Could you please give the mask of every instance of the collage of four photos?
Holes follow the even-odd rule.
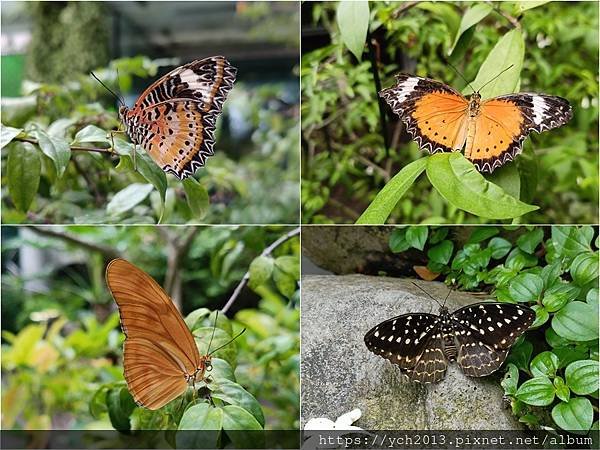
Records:
[[[1,232],[1,448],[327,448],[486,449],[599,448],[599,415],[599,3],[595,1],[340,1],[293,1],[3,1],[1,5],[0,182]]]

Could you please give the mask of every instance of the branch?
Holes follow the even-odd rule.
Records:
[[[498,6],[494,6],[494,11],[501,15],[509,21],[513,27],[519,30],[522,28],[520,23],[518,19],[506,12],[501,10]]]
[[[29,229],[43,236],[59,239],[91,251],[100,253],[107,259],[113,259],[118,258],[121,256],[118,251],[111,247],[93,243],[83,240],[75,236],[49,228],[36,226],[30,226]]]
[[[234,291],[225,305],[221,310],[222,313],[225,314],[233,304],[241,292],[248,282],[250,277],[249,271],[247,271],[237,286]],[[300,226],[287,233],[279,238],[270,245],[264,249],[260,256],[266,256],[271,254],[273,250],[286,241],[299,234],[300,232]]]
[[[108,149],[104,148],[91,147],[77,146],[70,146],[71,151],[83,151],[103,153],[108,153],[110,154],[115,153],[113,149],[109,148]],[[26,137],[16,137],[12,140],[23,142],[27,142],[36,145],[40,145],[37,139]]]
[[[199,230],[199,227],[189,227],[182,236],[174,233],[169,232],[169,228],[158,227],[160,233],[165,240],[167,247],[167,267],[164,284],[164,290],[168,293],[178,309],[181,309],[182,285],[181,274],[179,269],[182,258],[188,251],[195,236]]]

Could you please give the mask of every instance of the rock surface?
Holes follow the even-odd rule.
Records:
[[[301,365],[302,427],[311,418],[325,417],[333,420],[356,407],[362,409],[362,418],[354,424],[365,429],[412,430],[435,430],[524,429],[504,405],[499,378],[504,369],[486,378],[470,378],[465,376],[456,364],[450,364],[445,378],[438,384],[421,385],[408,380],[396,366],[368,351],[363,340],[364,334],[375,325],[394,316],[411,312],[428,312],[438,314],[439,306],[414,286],[410,280],[358,275],[335,276],[331,275],[309,276],[302,279],[301,338]],[[457,292],[451,295],[447,302],[450,311],[483,299]],[[443,300],[449,290],[443,283],[419,281],[419,285],[437,299]]]

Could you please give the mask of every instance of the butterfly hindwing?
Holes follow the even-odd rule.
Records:
[[[151,85],[140,97],[132,109],[124,111],[122,119],[133,142],[141,145],[164,171],[172,173],[182,179],[194,173],[196,169],[204,165],[206,158],[213,154],[215,124],[224,102],[235,81],[236,70],[222,55],[191,62],[175,69]]]
[[[444,341],[440,334],[437,333],[430,336],[423,351],[421,353],[416,363],[413,368],[406,371],[407,376],[412,380],[422,383],[433,383],[441,381],[444,377],[448,366],[448,362],[444,353]]]
[[[482,172],[491,172],[496,168],[512,160],[522,152],[522,146],[525,139],[532,131],[540,132],[561,126],[570,120],[572,116],[572,111],[568,101],[560,97],[525,93],[501,96],[482,102],[480,114],[475,121],[475,133],[472,139],[467,142],[465,156]]]
[[[447,152],[462,148],[466,134],[466,114],[468,102],[462,95],[450,87],[440,82],[427,78],[418,77],[400,73],[396,78],[395,86],[381,91],[379,95],[388,103],[391,108],[403,121],[411,138],[416,141],[420,148],[430,153]]]

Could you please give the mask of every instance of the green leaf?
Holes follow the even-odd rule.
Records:
[[[547,322],[549,318],[549,314],[547,310],[546,310],[541,306],[536,304],[531,307],[534,312],[535,312],[536,316],[535,320],[534,321],[531,326],[531,328],[537,328]]]
[[[131,429],[130,416],[136,406],[126,387],[112,389],[108,392],[106,397],[109,416],[112,425],[116,430],[123,431],[128,431]]]
[[[336,16],[338,25],[341,35],[342,40],[345,45],[355,56],[360,62],[363,51],[366,41],[369,23],[369,6],[368,1],[364,0],[355,1],[347,0],[341,0],[338,5]]]
[[[562,274],[562,270],[560,261],[556,261],[551,264],[544,266],[541,271],[540,275],[544,281],[545,288],[550,288],[556,283],[560,283],[560,275]]]
[[[161,203],[161,216],[164,208],[167,186],[167,179],[166,175],[146,153],[143,153],[138,155],[136,162],[138,171],[144,178],[156,188],[160,195]]]
[[[547,343],[553,348],[558,347],[562,347],[567,345],[571,342],[561,337],[549,326],[545,331],[545,338]]]
[[[474,227],[473,231],[470,235],[467,241],[467,244],[479,243],[485,240],[498,234],[499,232],[498,228],[491,226],[492,227],[484,226],[479,227]]]
[[[523,273],[514,278],[509,285],[509,292],[512,298],[518,302],[522,302],[524,303],[537,301],[541,295],[544,285],[542,278],[538,275],[529,273]]]
[[[38,140],[38,144],[43,153],[53,161],[58,178],[61,178],[71,158],[71,150],[68,142],[64,138],[48,135],[44,130],[38,129],[33,133]]]
[[[556,396],[561,400],[565,402],[568,402],[570,398],[570,390],[567,386],[564,381],[561,377],[557,376],[553,381],[553,382],[555,389]]]
[[[589,352],[582,346],[566,345],[568,346],[557,347],[553,349],[553,353],[554,353],[559,357],[560,361],[559,368],[563,368],[567,366],[571,363],[575,361],[584,360],[589,358]]]
[[[298,257],[289,255],[284,256],[280,256],[275,259],[275,266],[290,275],[296,280],[300,280],[300,262]]]
[[[498,168],[492,173],[486,175],[486,179],[490,182],[497,185],[509,195],[519,200],[520,200],[521,186],[521,180],[517,164],[508,164]]]
[[[401,170],[388,182],[358,219],[355,224],[368,224],[379,225],[384,224],[398,202],[418,177],[426,169],[428,157],[424,157],[409,164]]]
[[[492,253],[491,257],[495,259],[500,259],[508,254],[512,247],[511,243],[505,239],[498,237],[493,237],[488,244],[488,248],[492,249]]]
[[[543,0],[539,1],[535,0],[529,0],[527,1],[519,1],[515,2],[515,7],[517,15],[518,14],[530,9],[538,7],[543,5],[550,2],[548,1],[550,0]]]
[[[259,402],[247,391],[243,387],[236,383],[228,380],[221,380],[212,384],[211,387],[211,396],[219,399],[229,404],[236,405],[251,413],[261,426],[263,428],[265,421],[262,409]]]
[[[569,303],[555,314],[552,321],[552,326],[558,335],[566,339],[579,342],[592,340],[598,338],[598,331],[599,325],[597,312],[594,307],[586,303],[579,301],[574,301]]]
[[[530,254],[534,253],[537,247],[542,241],[544,233],[542,228],[538,227],[531,230],[520,236],[517,240],[517,246],[523,251]]]
[[[572,398],[567,402],[561,402],[553,408],[551,414],[554,421],[560,428],[570,431],[588,431],[591,427],[594,413],[591,402],[586,398],[579,398]]]
[[[573,362],[566,367],[565,374],[566,382],[569,388],[575,393],[581,395],[591,394],[599,390],[599,378],[600,374],[599,367],[599,362],[594,360],[588,359]]]
[[[475,90],[480,90],[483,99],[516,92],[519,83],[521,70],[523,65],[525,44],[521,30],[513,29],[504,35],[497,43],[487,56],[480,68],[475,80],[470,83]],[[510,69],[498,76],[501,71],[513,65]]]
[[[584,253],[577,256],[573,261],[569,270],[575,284],[580,286],[584,286],[598,279],[599,269],[599,260],[598,253]]]
[[[223,408],[223,429],[232,442],[235,448],[265,448],[264,434],[255,432],[263,429],[258,421],[246,410],[235,405],[227,405]]]
[[[26,143],[15,143],[9,147],[7,166],[8,190],[13,203],[18,210],[23,212],[27,212],[38,190],[40,180],[41,168],[41,162],[39,153],[32,144]]]
[[[556,355],[549,351],[545,351],[535,356],[531,362],[530,367],[531,372],[534,377],[545,376],[551,378],[553,378],[555,375],[559,365],[559,359]]]
[[[274,263],[273,258],[261,255],[255,258],[251,263],[249,267],[249,275],[250,273],[249,284],[253,289],[263,284],[269,280],[272,274]]]
[[[407,228],[395,228],[390,235],[389,241],[389,245],[390,249],[393,253],[398,253],[403,252],[409,249],[410,245],[406,239],[406,234]]]
[[[273,279],[279,291],[284,295],[290,299],[296,291],[297,283],[295,278],[287,273],[281,270],[279,267],[275,266],[273,270]]]
[[[569,302],[576,299],[579,294],[580,289],[567,283],[557,283],[545,291],[542,301],[545,309],[549,312],[556,312]]]
[[[434,18],[441,20],[447,27],[450,35],[454,35],[458,30],[460,24],[461,18],[454,5],[442,2],[420,2],[415,4],[415,8],[426,10],[431,12]]]
[[[185,430],[186,432],[180,433],[176,433],[176,448],[219,448],[218,443],[219,435],[218,431],[222,429],[224,420],[224,414],[222,409],[214,407],[206,403],[200,403],[189,408],[184,412],[178,426],[178,430]],[[192,430],[215,431],[214,433],[191,433]]]
[[[550,379],[544,376],[539,376],[526,381],[519,387],[516,394],[516,398],[530,405],[537,406],[548,406],[553,402],[555,395],[554,387]]]
[[[554,248],[558,256],[574,257],[583,252],[591,251],[590,243],[594,233],[593,227],[558,226],[551,226],[551,235]]]
[[[449,262],[453,252],[454,246],[453,242],[449,240],[445,240],[433,247],[428,250],[427,255],[430,261],[440,264],[445,265]]]
[[[222,347],[212,355],[218,355],[218,358],[225,360],[232,368],[235,368],[237,361],[237,348],[235,342],[231,342],[232,335],[220,327],[211,326],[196,327],[192,332],[201,355],[205,355],[220,347]]]
[[[95,143],[99,142],[106,143],[110,143],[110,140],[107,135],[106,131],[94,125],[88,125],[77,132],[73,140],[73,144],[86,143]]]
[[[452,54],[460,38],[464,32],[478,23],[482,20],[493,10],[492,6],[484,3],[476,3],[475,5],[466,10],[461,20],[459,28],[454,38],[454,41],[450,50],[447,54]]]
[[[529,366],[529,361],[531,357],[533,350],[533,346],[530,342],[526,340],[522,340],[521,343],[515,345],[511,348],[510,353],[507,359],[507,363],[512,363],[516,365],[520,370],[527,371]]]
[[[410,246],[419,250],[423,250],[428,236],[428,226],[411,226],[407,229],[405,237]]]
[[[140,203],[145,200],[154,187],[150,184],[133,183],[115,194],[108,204],[106,209],[108,215],[116,216],[130,210]]]
[[[3,148],[8,144],[24,130],[19,128],[8,127],[1,123],[0,130],[0,149]]]
[[[429,157],[427,167],[427,175],[435,188],[449,203],[458,208],[479,216],[490,219],[505,219],[519,217],[538,208],[537,206],[528,205],[508,195],[499,187],[487,181],[461,153],[455,152],[435,154]]]
[[[205,187],[192,177],[188,177],[182,182],[186,196],[188,205],[193,214],[196,219],[203,219],[209,208],[209,196]]]
[[[505,394],[513,396],[516,395],[519,378],[519,370],[514,364],[510,363],[511,364],[507,364],[507,371],[501,383],[501,384],[504,389]]]

